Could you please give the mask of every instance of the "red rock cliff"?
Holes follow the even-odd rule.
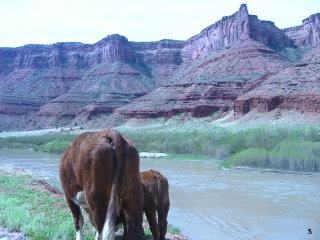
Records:
[[[290,38],[294,40],[295,44],[300,47],[317,46],[320,44],[320,13],[318,13],[312,15],[306,19],[303,20],[302,25],[285,29],[284,30],[285,34]]]
[[[304,20],[301,26],[281,30],[272,22],[259,20],[257,16],[248,14],[247,6],[243,4],[237,12],[204,29],[201,33],[185,41],[165,40],[153,42],[131,42],[121,35],[111,35],[94,44],[72,43],[59,43],[51,45],[28,45],[16,48],[0,48],[0,115],[1,119],[0,130],[6,130],[16,128],[38,128],[81,123],[95,120],[115,112],[125,117],[170,117],[174,115],[187,112],[193,117],[201,117],[234,109],[236,116],[240,116],[253,109],[268,111],[279,108],[318,112],[317,93],[307,86],[319,87],[317,75],[320,47],[320,14],[315,14]],[[102,121],[101,126],[108,123]]]

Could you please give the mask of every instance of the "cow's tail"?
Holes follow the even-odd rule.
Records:
[[[122,171],[124,158],[123,155],[125,150],[126,144],[125,140],[119,132],[115,130],[111,130],[106,137],[109,141],[115,153],[116,160],[115,163],[115,167],[112,185],[111,191],[105,223],[103,228],[102,237],[103,240],[113,240],[115,233],[115,222],[116,218],[119,214],[120,208],[119,198],[119,194],[120,176]]]

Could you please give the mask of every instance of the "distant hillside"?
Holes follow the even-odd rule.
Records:
[[[239,118],[252,110],[268,112],[277,108],[319,114],[320,108],[320,14],[315,14],[304,20],[301,26],[284,29],[277,28],[273,22],[259,20],[257,16],[248,14],[247,6],[243,4],[237,12],[230,16],[224,17],[198,34],[185,41],[163,40],[156,42],[131,42],[121,35],[111,35],[94,44],[70,43],[59,43],[51,45],[27,45],[16,48],[0,48],[0,130],[25,129],[87,124],[97,127],[102,127],[118,124],[130,118],[150,118],[163,117],[168,118],[182,113],[186,114],[186,118],[196,118],[221,115],[234,110],[234,117]]]

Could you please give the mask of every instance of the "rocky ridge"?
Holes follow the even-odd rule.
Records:
[[[124,105],[136,98],[145,94],[161,84],[168,78],[181,62],[180,49],[182,45],[181,41],[163,40],[156,42],[149,42],[141,43],[129,42],[125,37],[118,35],[111,35],[93,45],[78,43],[59,43],[51,45],[28,45],[17,48],[0,48],[0,115],[3,120],[0,125],[0,129],[13,129],[19,127],[38,128],[71,124],[79,124],[101,114],[111,114],[114,109]]]
[[[186,46],[182,49],[184,61],[172,77],[170,84],[162,86],[150,93],[114,111],[129,118],[168,117],[186,112],[192,117],[199,117],[214,116],[233,110],[236,119],[254,109],[264,112],[271,111],[276,108],[318,113],[319,96],[313,89],[319,89],[320,77],[318,73],[319,47],[316,41],[311,42],[315,47],[308,45],[299,48],[297,39],[291,37],[287,30],[278,29],[271,21],[260,21],[255,15],[249,15],[245,5],[241,5],[239,11],[232,15],[221,20],[205,29],[199,34],[186,41]],[[317,29],[317,22],[313,14],[311,17],[303,21],[304,25],[308,24],[314,26],[310,29]],[[298,35],[301,39],[306,36]],[[320,35],[320,29],[316,32]],[[309,34],[314,36],[314,32]]]
[[[142,118],[169,117],[184,113],[191,117],[215,116],[234,109],[235,117],[240,117],[253,109],[265,112],[275,108],[288,109],[318,113],[320,96],[314,89],[318,89],[320,78],[318,71],[320,59],[320,14],[315,14],[304,20],[301,26],[284,29],[277,28],[273,22],[259,20],[257,16],[249,14],[246,4],[242,4],[237,12],[222,19],[186,41],[164,40],[153,42],[130,42],[124,37],[116,34],[107,37],[94,44],[72,43],[59,43],[51,45],[28,45],[16,48],[0,48],[0,113],[1,119],[0,130],[47,127],[68,125],[80,125],[90,122],[95,122],[95,126],[105,127],[110,119],[123,118]]]
[[[285,34],[294,41],[295,45],[299,47],[318,46],[320,43],[320,13],[317,13],[310,16],[302,21],[302,25],[285,29],[284,30]]]

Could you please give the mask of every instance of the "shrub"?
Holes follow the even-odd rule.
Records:
[[[70,143],[70,141],[66,140],[54,140],[38,147],[37,146],[37,150],[41,150],[46,152],[55,153],[63,153],[66,148]]]
[[[229,158],[230,162],[234,165],[238,165],[254,167],[270,167],[270,164],[267,151],[265,149],[261,148],[250,148],[235,154]]]
[[[274,149],[270,151],[269,155],[272,167],[280,169],[288,169],[298,171],[320,171],[320,142],[313,142],[309,141],[299,142],[287,142],[283,141],[278,144]]]

